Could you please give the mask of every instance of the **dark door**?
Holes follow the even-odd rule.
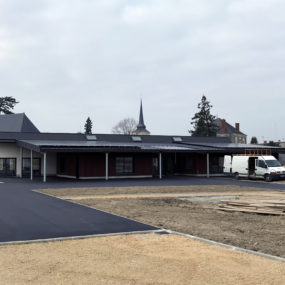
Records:
[[[78,180],[80,175],[79,171],[80,173],[79,168],[79,157],[76,157],[76,166],[75,164],[76,170],[76,177]]]
[[[174,173],[174,161],[172,156],[167,156],[165,160],[166,175],[173,175]]]
[[[155,157],[153,159],[153,177],[154,177],[158,176],[159,172],[159,164],[158,159],[159,158]]]
[[[0,176],[3,177],[9,177],[16,176],[16,158],[0,158]]]

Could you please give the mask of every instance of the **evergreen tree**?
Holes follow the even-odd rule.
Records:
[[[271,140],[272,141],[270,141],[265,145],[268,146],[273,146],[274,147],[279,146],[279,144]]]
[[[18,103],[15,98],[11,97],[0,97],[0,115],[1,113],[8,114],[12,114],[14,113],[10,110],[14,109],[14,106]]]
[[[203,95],[201,101],[198,105],[198,108],[200,110],[196,113],[192,119],[191,125],[193,125],[194,130],[189,130],[189,134],[190,132],[192,136],[216,136],[216,134],[218,130],[218,128],[214,121],[215,121],[216,117],[212,115],[211,114],[210,112],[212,107],[213,107],[207,99],[205,95]]]
[[[250,144],[258,144],[258,142],[257,137],[253,136],[251,139]]]
[[[92,134],[92,128],[93,124],[90,118],[91,117],[88,117],[84,126],[85,132],[85,134],[89,135]]]

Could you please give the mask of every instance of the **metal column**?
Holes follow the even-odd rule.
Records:
[[[31,149],[30,154],[30,180],[33,180],[33,152]]]
[[[159,178],[162,179],[162,155],[163,154],[159,153]]]
[[[43,181],[45,184],[46,180],[46,175],[47,177],[46,171],[47,173],[46,168],[47,170],[46,164],[46,160],[47,154],[45,153],[43,153],[43,159],[44,157],[43,164]]]
[[[209,160],[209,153],[207,153],[207,178],[210,178],[210,173]]]
[[[105,176],[106,174],[105,180],[108,180],[109,179],[108,174],[108,153],[106,153],[105,156]]]

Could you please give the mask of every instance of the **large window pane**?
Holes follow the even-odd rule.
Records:
[[[0,158],[0,175],[5,177],[6,176],[16,176],[16,159],[14,158]]]
[[[22,174],[24,177],[28,177],[30,176],[31,164],[31,159],[29,158],[23,158],[22,163]],[[41,158],[33,158],[33,175],[36,176],[40,176],[41,174]]]
[[[132,174],[134,169],[133,168],[133,158],[131,157],[117,157],[116,160],[116,173],[119,174]]]
[[[4,159],[1,158],[0,161],[0,171],[4,171]]]

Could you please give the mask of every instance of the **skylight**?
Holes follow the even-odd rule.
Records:
[[[96,135],[86,135],[86,139],[89,140],[91,140],[96,141],[97,139]]]
[[[182,142],[183,141],[181,137],[173,137],[173,141],[176,142]]]
[[[143,139],[139,136],[133,136],[131,137],[134,142],[141,142],[142,140]]]

